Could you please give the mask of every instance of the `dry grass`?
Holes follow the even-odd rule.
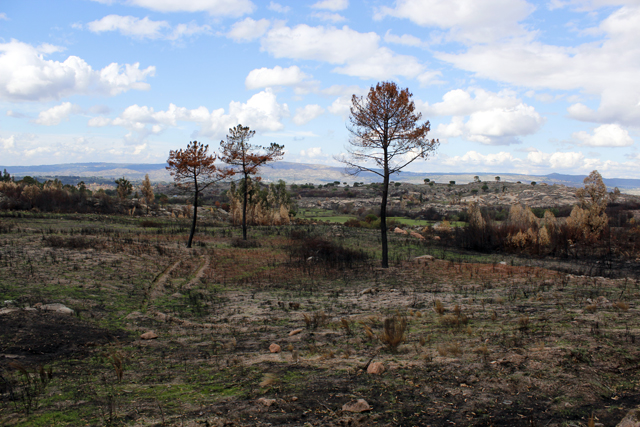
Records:
[[[390,351],[394,353],[397,352],[398,347],[405,339],[405,334],[407,327],[407,320],[405,316],[395,315],[384,320],[383,329],[379,335],[379,340],[388,347]]]

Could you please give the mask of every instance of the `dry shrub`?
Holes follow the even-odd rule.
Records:
[[[458,357],[463,354],[460,344],[457,342],[451,342],[449,343],[443,343],[437,346],[437,350],[440,356],[444,357],[448,355],[452,355],[453,356]]]
[[[303,312],[303,318],[308,329],[316,329],[325,325],[326,325],[328,321],[328,317],[324,311],[318,311],[310,315]]]
[[[462,326],[467,324],[469,320],[467,316],[460,314],[461,315],[448,314],[440,317],[440,323],[445,326],[452,327],[460,328]]]
[[[594,313],[597,309],[597,304],[593,303],[595,304],[590,304],[585,307],[585,310],[589,312]]]
[[[625,302],[619,301],[614,304],[614,306],[617,308],[623,311],[628,311],[630,307],[630,304]]]
[[[434,302],[434,310],[435,310],[437,314],[442,315],[446,312],[445,308],[441,301],[438,299],[437,298]]]
[[[379,335],[379,340],[383,343],[394,353],[396,352],[398,347],[405,339],[405,333],[407,329],[407,320],[405,316],[395,315],[384,320],[383,329]]]
[[[299,240],[293,241],[291,245],[287,248],[291,259],[308,266],[310,263],[317,264],[321,264],[330,268],[352,268],[367,261],[370,256],[364,251],[351,249],[322,238],[309,236]]]

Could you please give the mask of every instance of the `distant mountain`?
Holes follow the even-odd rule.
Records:
[[[93,163],[64,164],[29,166],[0,166],[0,171],[5,169],[13,176],[20,178],[24,176],[38,177],[40,180],[67,177],[66,181],[72,181],[71,177],[90,183],[93,177],[96,181],[112,180],[123,176],[132,181],[141,181],[147,173],[153,182],[172,182],[170,174],[165,168],[166,164]],[[343,167],[329,166],[325,165],[287,162],[274,162],[262,168],[260,174],[266,182],[274,182],[281,179],[289,183],[327,183],[336,181],[349,183],[358,182],[381,182],[380,176],[370,172],[364,172],[356,176],[346,175]],[[476,175],[483,181],[493,182],[498,175],[501,181],[528,183],[534,181],[538,183],[559,184],[575,187],[583,186],[584,175],[569,175],[553,173],[548,175],[535,175],[504,173],[429,173],[401,172],[393,176],[391,180],[419,184],[426,178],[439,183],[448,183],[453,180],[458,184],[465,184],[473,181]],[[640,179],[631,179],[609,178],[603,180],[609,189],[617,187],[628,192],[640,192]]]

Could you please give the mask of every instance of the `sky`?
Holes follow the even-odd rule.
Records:
[[[252,142],[261,146],[274,142],[284,145],[286,162],[333,164],[349,143],[348,118],[352,95],[364,96],[378,82],[391,80],[412,93],[416,108],[431,125],[430,138],[440,139],[439,149],[427,160],[412,163],[407,169],[418,172],[488,172],[546,174],[551,173],[586,174],[596,169],[606,178],[640,178],[640,52],[640,0],[321,0],[317,1],[195,0],[1,0],[0,5],[0,166],[91,162],[164,163],[170,151],[186,147],[189,141],[199,140],[216,152],[231,127],[241,124],[257,131]]]

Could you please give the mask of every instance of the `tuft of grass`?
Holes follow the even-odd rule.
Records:
[[[436,312],[438,314],[442,316],[445,312],[446,311],[444,306],[440,300],[438,299],[437,298],[434,302],[434,309]]]
[[[405,316],[395,315],[384,320],[383,329],[379,335],[379,340],[386,345],[393,353],[397,352],[398,347],[405,339],[405,333],[407,329],[407,320]]]

